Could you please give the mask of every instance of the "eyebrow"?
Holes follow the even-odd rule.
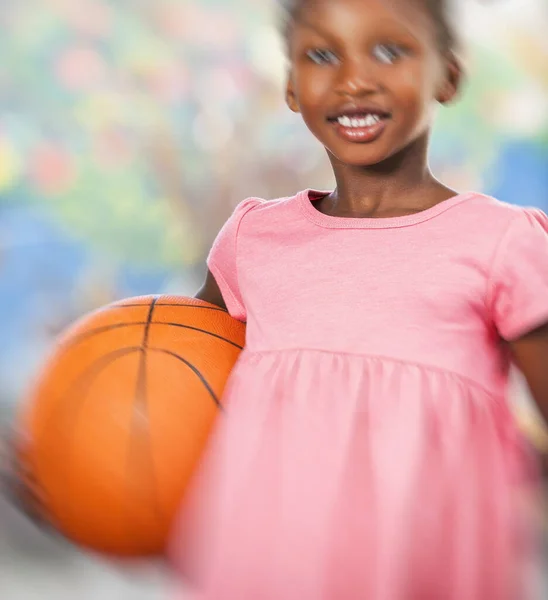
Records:
[[[309,29],[327,39],[331,39],[335,36],[322,28],[321,26],[317,25],[310,21],[305,18],[299,17],[298,24],[303,26],[307,29]],[[397,34],[403,36],[407,36],[415,41],[419,39],[415,32],[408,27],[401,25],[401,31],[398,31]],[[376,28],[378,31],[385,24],[387,23],[388,19],[384,19],[379,22]],[[392,23],[389,22],[392,30]],[[396,35],[395,31],[392,35]]]
[[[298,24],[305,27],[305,28],[310,29],[324,37],[328,38],[332,37],[330,33],[325,31],[319,26],[318,26],[304,18],[300,17],[298,20]]]

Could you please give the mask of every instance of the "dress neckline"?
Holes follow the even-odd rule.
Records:
[[[396,217],[342,217],[325,214],[316,209],[313,203],[331,192],[311,189],[300,191],[296,199],[307,219],[320,226],[328,228],[357,229],[382,229],[406,227],[427,221],[472,198],[476,193],[471,191],[458,194],[427,209],[413,214]]]

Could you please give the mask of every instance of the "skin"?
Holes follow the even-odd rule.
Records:
[[[290,109],[301,114],[309,129],[325,147],[332,165],[337,185],[335,191],[314,204],[319,210],[327,214],[345,217],[391,217],[417,213],[447,199],[456,193],[435,179],[429,168],[427,157],[429,139],[437,106],[448,104],[457,96],[462,78],[461,66],[455,54],[440,47],[436,25],[419,0],[317,0],[305,4],[293,29],[289,45],[290,66],[286,94],[287,103]],[[542,415],[548,423],[548,323],[515,340],[507,341],[515,363],[524,375]],[[392,113],[383,135],[373,143],[357,143],[340,140],[325,117],[344,103],[355,101],[370,102]],[[196,297],[226,309],[221,293],[210,272]],[[387,47],[398,54],[395,61],[385,61]],[[317,50],[327,51],[328,60],[318,61]]]
[[[454,191],[444,186],[434,178],[428,166],[427,155],[431,129],[438,105],[450,103],[457,94],[461,76],[461,68],[454,54],[440,51],[437,27],[419,1],[399,0],[344,0],[340,3],[329,0],[316,0],[305,5],[294,27],[289,47],[290,65],[286,96],[290,109],[301,114],[309,129],[325,147],[332,165],[337,185],[336,190],[317,205],[320,211],[337,216],[389,217],[416,213],[455,195]],[[390,112],[385,131],[379,140],[372,143],[349,143],[338,136],[326,117],[344,105],[364,102]],[[319,64],[310,57],[319,51],[328,53],[329,59]]]
[[[546,423],[548,423],[548,323],[547,323],[520,338],[509,343],[512,354],[516,365],[524,375],[532,395]]]

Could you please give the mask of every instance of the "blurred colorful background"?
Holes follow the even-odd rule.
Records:
[[[0,4],[0,332],[0,407],[8,416],[24,394],[58,333],[77,316],[120,297],[152,293],[192,294],[199,286],[209,245],[236,203],[248,196],[277,197],[308,187],[327,188],[333,184],[324,151],[283,103],[284,60],[276,29],[273,2],[265,0],[2,0]],[[438,176],[461,190],[478,189],[512,203],[548,209],[548,3],[544,0],[461,1],[461,20],[469,78],[460,103],[440,111],[430,160]],[[521,420],[536,445],[548,449],[544,431],[521,391],[517,392]]]
[[[322,149],[283,102],[284,65],[271,2],[252,0],[3,0],[0,6],[0,328],[4,335],[0,351],[0,403],[12,403],[20,396],[55,335],[74,318],[99,305],[121,297],[145,293],[193,293],[199,283],[208,246],[235,204],[248,195],[275,197],[307,187],[330,187],[332,178]],[[548,24],[548,6],[544,0],[471,3],[462,18],[470,77],[460,103],[441,111],[432,151],[432,163],[438,174],[460,189],[479,189],[512,203],[548,208],[548,82],[546,28]]]

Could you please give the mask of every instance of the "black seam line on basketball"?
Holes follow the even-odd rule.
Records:
[[[124,323],[120,323],[98,327],[87,331],[84,333],[64,343],[64,347],[68,347],[73,346],[90,337],[96,334],[105,333],[109,331],[124,327],[139,326],[147,325],[147,321],[135,321],[137,322]],[[197,331],[221,340],[241,350],[244,348],[227,338],[203,329],[177,323],[159,321],[153,322],[150,325],[164,325],[177,327]]]
[[[220,307],[208,306],[204,306],[191,304],[173,303],[164,303],[158,302],[156,306],[165,307],[180,307],[218,311],[228,314],[228,310],[226,310]],[[113,310],[117,308],[123,308],[140,307],[149,306],[149,303],[121,304],[118,303],[113,305],[104,307],[102,310]]]
[[[158,497],[154,490],[156,489],[154,471],[152,461],[152,452],[150,440],[150,416],[147,389],[147,353],[150,329],[156,304],[159,296],[155,296],[151,300],[142,339],[135,386],[133,411],[132,416],[133,425],[130,429],[131,433],[128,459],[130,463],[129,473],[133,464],[138,465],[142,476],[130,479],[137,485],[144,484],[142,489],[150,491],[151,506],[157,518],[161,519],[161,514]],[[147,426],[142,427],[141,419],[146,419]],[[128,492],[137,492],[138,496],[142,490],[136,489]],[[136,456],[138,460],[132,460],[131,456]],[[149,464],[143,469],[145,460]],[[146,478],[151,485],[146,485]]]
[[[68,340],[61,345],[64,347],[70,347],[75,345],[94,335],[111,331],[116,329],[133,326],[146,326],[148,321],[140,321],[119,323],[97,327],[93,329],[88,330],[85,332]]]
[[[198,369],[191,363],[185,359],[174,352],[165,349],[159,348],[149,347],[148,350],[168,355],[182,362],[193,371],[203,384],[209,393],[215,403],[220,410],[224,410],[218,398],[206,379]]]
[[[243,347],[229,339],[219,335],[203,329],[191,326],[178,323],[170,322],[158,321],[154,321],[153,324],[156,325],[163,325],[172,326],[195,331],[200,332],[223,341],[243,351]]]
[[[52,419],[57,416],[56,413],[60,408],[64,408],[66,399],[70,402],[71,398],[74,398],[76,392],[80,396],[86,393],[85,388],[91,384],[96,376],[105,368],[118,359],[134,352],[139,352],[143,349],[138,346],[130,346],[132,347],[120,348],[110,352],[102,356],[89,365],[83,372],[78,375],[76,379],[62,395],[60,403],[54,411],[50,414],[49,418]],[[68,411],[62,410],[64,414]],[[82,406],[75,403],[75,406]]]
[[[135,352],[141,351],[141,347],[128,347],[115,350],[101,357],[92,363],[83,373],[79,374],[77,378],[61,396],[61,400],[54,410],[50,414],[47,420],[45,431],[52,429],[50,423],[57,423],[57,430],[61,419],[59,415],[68,415],[65,419],[70,418],[72,425],[70,431],[76,435],[76,424],[78,420],[80,412],[85,408],[86,404],[83,400],[76,402],[71,401],[76,397],[80,399],[85,398],[90,386],[101,371],[120,358]],[[70,441],[67,441],[66,452],[66,457],[71,456],[70,447]],[[53,519],[59,521],[53,511],[52,513]],[[73,407],[73,411],[67,410],[67,405]],[[43,491],[47,498],[48,492],[45,488]],[[65,479],[68,480],[68,478],[65,471]],[[68,460],[63,464],[68,465]],[[48,507],[51,511],[53,507]]]
[[[158,300],[158,296],[152,299],[146,321],[145,326],[142,345],[145,350],[148,345],[149,333],[155,307]]]

